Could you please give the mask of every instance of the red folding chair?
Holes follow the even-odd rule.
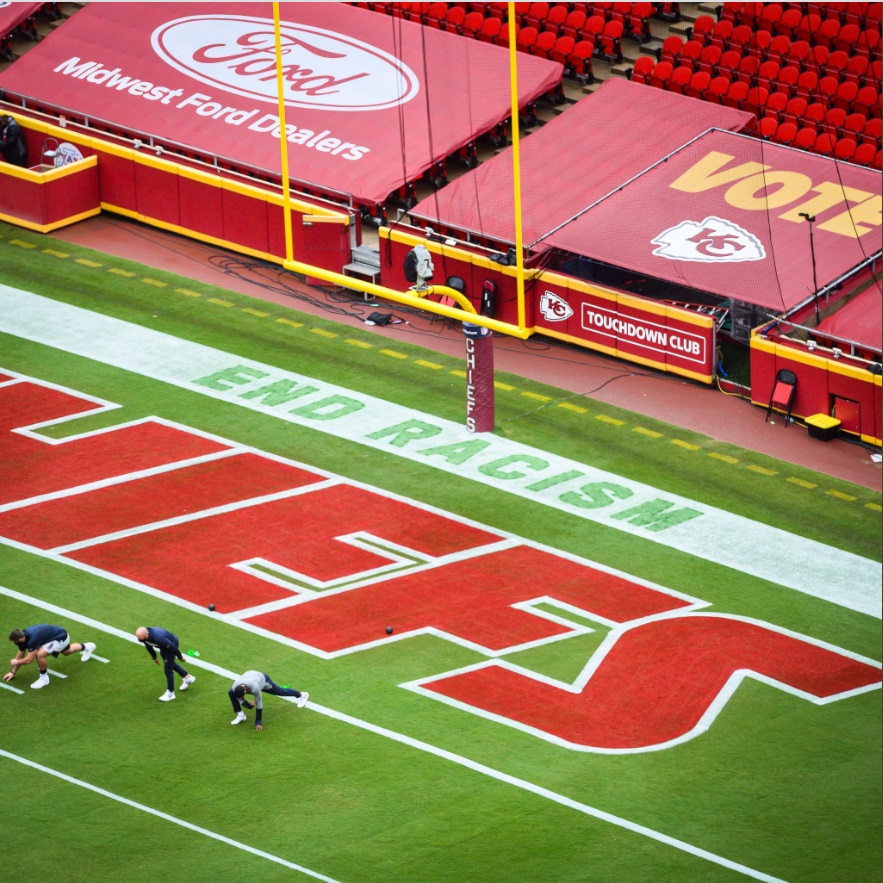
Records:
[[[767,422],[774,408],[779,411],[784,411],[786,415],[785,428],[791,420],[791,413],[796,393],[797,377],[792,371],[785,369],[779,369],[776,375],[768,407],[766,413],[765,422]]]

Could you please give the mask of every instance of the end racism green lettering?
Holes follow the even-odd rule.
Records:
[[[235,385],[242,385],[250,383],[257,379],[267,377],[269,373],[241,365],[224,369],[208,376],[194,380],[194,383],[216,390],[227,391]]]

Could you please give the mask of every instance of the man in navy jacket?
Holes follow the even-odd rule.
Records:
[[[160,701],[167,702],[175,699],[174,673],[177,672],[182,678],[181,691],[187,690],[196,679],[178,664],[177,660],[183,661],[183,656],[180,651],[178,637],[169,631],[156,627],[139,627],[135,634],[137,639],[144,644],[149,654],[157,665],[160,664],[156,653],[158,649],[163,660],[167,683],[167,691],[159,697]]]
[[[19,648],[15,658],[10,661],[11,671],[4,675],[3,680],[9,683],[14,677],[19,667],[29,664],[36,659],[39,672],[38,680],[30,685],[35,689],[40,689],[49,683],[47,656],[52,655],[55,659],[60,655],[69,655],[75,652],[82,652],[82,661],[88,661],[95,649],[95,643],[79,643],[71,644],[67,631],[60,626],[48,624],[39,624],[22,629],[13,629],[8,638]]]

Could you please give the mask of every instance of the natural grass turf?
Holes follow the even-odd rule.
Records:
[[[95,639],[111,665],[62,659],[57,668],[72,677],[20,697],[0,691],[0,747],[344,881],[731,880],[742,875],[332,718],[266,696],[266,730],[258,735],[249,724],[233,728],[225,678],[194,668],[198,683],[172,703],[161,705],[162,672],[139,646],[66,622],[74,640]],[[139,625],[165,625],[181,635],[183,648],[234,672],[260,666],[278,681],[310,690],[313,702],[458,754],[781,878],[814,881],[878,879],[880,865],[880,691],[819,707],[755,681],[744,682],[708,732],[674,749],[631,756],[574,752],[401,689],[398,684],[483,660],[476,652],[428,635],[327,661],[63,563],[2,545],[0,584],[131,633]],[[121,403],[122,409],[52,429],[57,436],[155,414],[421,501],[710,601],[715,611],[756,617],[876,659],[881,643],[880,621],[509,495],[406,461],[8,336],[0,336],[3,366]],[[371,333],[261,303],[266,320],[244,311],[259,306],[249,298],[57,243],[68,259],[43,253],[52,240],[0,225],[0,259],[4,282],[452,419],[463,418],[462,362],[396,342],[405,360],[382,355]],[[866,507],[878,494],[585,399],[586,415],[520,395],[525,391],[557,402],[570,394],[509,375],[497,376],[514,390],[497,392],[499,434],[879,560],[880,513]],[[297,879],[295,874],[0,758],[7,794],[0,816],[8,853],[23,867],[45,867],[47,857],[70,871],[70,879],[143,879],[138,869],[171,863],[169,880]],[[512,661],[545,676],[573,680],[604,632],[514,654]],[[3,629],[64,618],[0,595]],[[444,371],[421,369],[417,358],[444,364]],[[829,488],[857,498],[852,503],[824,494]],[[659,440],[632,430],[637,425],[661,433]],[[817,485],[814,490],[790,484],[787,476]],[[275,322],[277,316],[304,323],[299,328]],[[752,463],[776,473],[766,476],[746,468]],[[72,262],[80,255],[99,267]]]

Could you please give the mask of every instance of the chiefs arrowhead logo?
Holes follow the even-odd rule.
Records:
[[[700,222],[686,221],[666,230],[652,240],[652,244],[659,246],[652,254],[672,260],[702,262],[738,262],[763,260],[766,256],[763,244],[752,234],[730,221],[711,216]]]
[[[554,322],[564,321],[573,315],[573,310],[567,302],[557,295],[549,291],[545,291],[541,296],[539,304],[541,313],[547,321]]]

